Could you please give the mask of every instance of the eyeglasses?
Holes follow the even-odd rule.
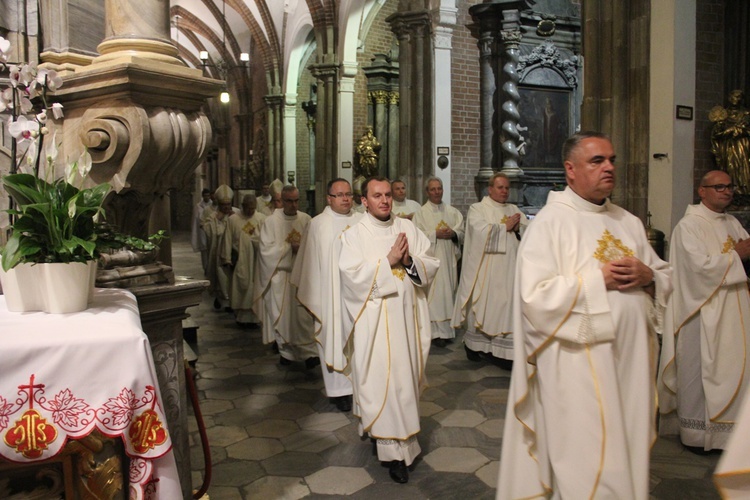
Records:
[[[353,194],[352,192],[349,192],[345,193],[340,193],[332,194],[330,193],[327,195],[335,198],[353,198]]]
[[[733,192],[735,188],[735,185],[731,184],[717,184],[715,185],[706,185],[701,187],[716,189],[715,190],[720,193],[723,192],[728,189]]]

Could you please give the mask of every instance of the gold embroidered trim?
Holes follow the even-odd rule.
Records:
[[[449,229],[450,227],[445,221],[441,220],[437,225],[436,227],[436,231],[443,229]]]
[[[252,222],[248,222],[243,226],[242,231],[249,235],[253,235],[256,229]]]
[[[392,268],[391,269],[393,275],[400,280],[403,281],[406,276],[406,271],[404,267],[400,265],[399,266]]]
[[[292,229],[290,233],[287,236],[285,240],[287,243],[294,244],[299,244],[301,241],[301,235],[296,229]]]
[[[634,251],[623,244],[620,239],[614,237],[609,231],[605,229],[601,239],[598,240],[598,247],[593,256],[601,262],[605,264],[612,261],[617,260],[634,255]]]
[[[728,235],[726,240],[723,245],[723,247],[721,252],[722,254],[726,254],[732,252],[734,249],[736,242],[732,237],[731,235]]]
[[[504,215],[500,222],[500,224],[506,224],[509,218],[507,215]]]

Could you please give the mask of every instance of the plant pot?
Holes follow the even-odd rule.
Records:
[[[49,313],[69,313],[83,311],[88,307],[91,287],[91,266],[87,263],[51,263],[47,264],[20,264],[6,273],[0,272],[8,311],[20,312],[43,311]]]

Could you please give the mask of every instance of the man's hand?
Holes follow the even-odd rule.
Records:
[[[445,228],[437,229],[436,232],[436,238],[439,239],[452,239],[454,234],[455,234],[453,230],[449,228]]]
[[[743,239],[745,240],[740,240],[735,244],[734,249],[743,261],[750,257],[750,239]]]
[[[396,266],[400,263],[403,265],[411,265],[411,259],[409,255],[408,241],[406,236],[403,232],[398,235],[387,257],[391,268]]]
[[[508,217],[505,223],[507,232],[517,231],[519,228],[521,217],[521,213],[516,213],[509,217]]]
[[[626,257],[621,259],[609,262],[602,269],[607,290],[616,290],[623,291],[639,287],[647,287],[654,281],[654,274],[652,270],[638,259],[634,257]]]
[[[292,250],[293,255],[296,255],[299,249],[300,245],[300,243],[298,242],[293,242],[291,243],[290,243]]]

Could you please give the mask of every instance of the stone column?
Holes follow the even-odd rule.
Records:
[[[320,212],[326,204],[326,183],[338,175],[337,160],[338,123],[336,109],[338,72],[339,68],[338,64],[332,63],[317,63],[310,66],[311,73],[317,80],[318,84],[316,116],[315,146],[316,172],[315,185],[316,211]]]
[[[267,117],[267,126],[268,134],[267,138],[268,156],[268,160],[267,169],[272,173],[275,178],[279,178],[285,185],[287,183],[286,174],[282,160],[281,143],[282,125],[283,99],[283,95],[268,95],[263,98],[267,105],[268,112]]]
[[[422,186],[425,180],[433,174],[432,153],[434,149],[434,114],[433,103],[434,99],[433,46],[431,16],[428,11],[397,13],[386,19],[399,40],[399,52],[400,132],[399,177],[406,180],[409,198],[423,200]]]
[[[398,91],[392,91],[388,93],[388,111],[387,136],[388,140],[387,159],[388,170],[387,174],[390,179],[395,179],[398,173],[397,168],[400,146],[400,137],[399,133],[400,127],[399,97],[400,95]]]
[[[210,145],[211,127],[202,109],[207,99],[219,93],[223,82],[203,77],[200,70],[187,68],[177,57],[177,48],[169,41],[169,3],[162,0],[107,0],[105,4],[105,40],[98,45],[99,54],[90,65],[72,68],[54,98],[65,106],[65,118],[61,125],[61,157],[76,158],[85,145],[92,155],[91,183],[109,182],[116,191],[108,196],[105,206],[108,220],[126,234],[145,237],[151,229],[148,221],[159,221],[160,228],[169,231],[169,211],[159,210],[153,214],[154,204],[165,206],[161,201],[171,189],[192,189],[191,177],[204,158]],[[144,319],[144,326],[152,345],[162,395],[168,400],[167,418],[184,498],[191,497],[191,473],[187,421],[187,403],[182,358],[181,316],[169,316],[170,327],[155,330],[168,337],[152,337]],[[178,300],[170,305],[177,309],[188,307],[196,298],[178,294]],[[161,289],[144,292],[155,295],[157,303],[164,302],[162,295],[170,293],[175,285],[165,285]],[[169,261],[170,257],[162,254],[162,261]],[[198,285],[197,296],[204,286]]]

